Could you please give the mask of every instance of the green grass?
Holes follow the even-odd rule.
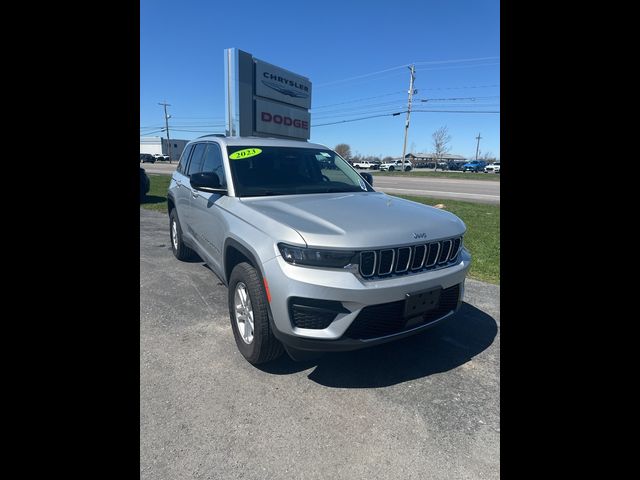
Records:
[[[397,171],[391,172],[384,171],[384,172],[373,170],[374,171],[367,170],[367,172],[372,174],[375,176],[395,176],[418,177],[447,178],[464,179],[468,179],[482,181],[500,181],[500,175],[491,173],[491,174],[482,173],[464,172],[430,171],[418,171],[414,170],[410,172],[401,172]]]
[[[464,241],[466,248],[470,251],[473,258],[469,276],[476,279],[496,284],[500,282],[500,206],[444,199],[399,195],[393,195],[427,205],[445,204],[444,209],[453,213],[462,219],[468,228]],[[167,201],[166,196],[170,179],[170,175],[150,174],[150,190],[145,201],[140,207],[167,213]]]
[[[444,204],[444,209],[456,215],[463,220],[467,227],[467,231],[464,238],[464,245],[470,252],[472,256],[472,263],[469,276],[475,279],[496,284],[500,284],[500,206],[426,197],[394,195],[412,201],[428,205]]]
[[[164,212],[167,213],[167,193],[171,177],[170,175],[154,174],[148,174],[150,181],[150,189],[144,201],[140,206],[146,209]]]

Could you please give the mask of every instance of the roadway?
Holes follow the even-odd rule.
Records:
[[[422,196],[459,200],[480,203],[500,204],[500,181],[484,181],[467,178],[454,179],[446,178],[414,177],[409,173],[402,176],[379,176],[374,174],[374,188],[385,193]],[[164,163],[146,163],[141,165],[149,174],[170,174],[176,169],[177,161],[172,164]],[[483,173],[476,174],[470,173],[460,173],[461,177],[477,175],[488,175]]]
[[[500,479],[500,287],[467,278],[462,308],[452,319],[420,335],[359,351],[328,354],[318,360],[296,363],[285,356],[257,368],[246,362],[237,349],[231,329],[227,299],[228,291],[202,261],[180,262],[171,254],[167,214],[140,209],[140,480],[199,479],[381,479]]]

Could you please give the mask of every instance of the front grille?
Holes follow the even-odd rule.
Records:
[[[408,319],[403,317],[405,300],[400,301],[364,307],[343,336],[354,339],[368,339],[386,336],[404,331]],[[408,329],[428,324],[441,318],[456,308],[460,292],[460,285],[456,285],[441,291],[438,306],[424,314],[419,322],[413,322]]]
[[[359,259],[359,271],[362,277],[368,279],[386,277],[398,274],[404,274],[449,266],[457,261],[458,255],[462,245],[462,236],[435,242],[395,248],[391,249],[373,250],[360,252]]]
[[[291,320],[294,326],[299,328],[314,329],[322,329],[327,328],[339,313],[350,313],[339,303],[341,302],[297,297],[291,297],[289,301],[289,311]]]

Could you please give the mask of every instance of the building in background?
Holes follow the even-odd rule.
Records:
[[[167,139],[160,137],[140,137],[140,153],[169,155]],[[189,140],[170,139],[171,147],[171,160],[177,161]]]

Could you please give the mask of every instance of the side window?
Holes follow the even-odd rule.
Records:
[[[180,158],[179,163],[176,170],[182,174],[186,174],[186,167],[188,162],[189,156],[193,148],[193,144],[191,144],[185,148]]]
[[[204,162],[201,171],[208,173],[216,173],[220,181],[221,186],[226,188],[226,179],[223,166],[221,149],[217,143],[208,143],[206,151],[204,155]]]
[[[189,176],[194,173],[197,173],[202,171],[201,169],[204,155],[203,154],[206,147],[206,143],[197,143],[194,148],[188,167],[188,171],[186,175]]]

